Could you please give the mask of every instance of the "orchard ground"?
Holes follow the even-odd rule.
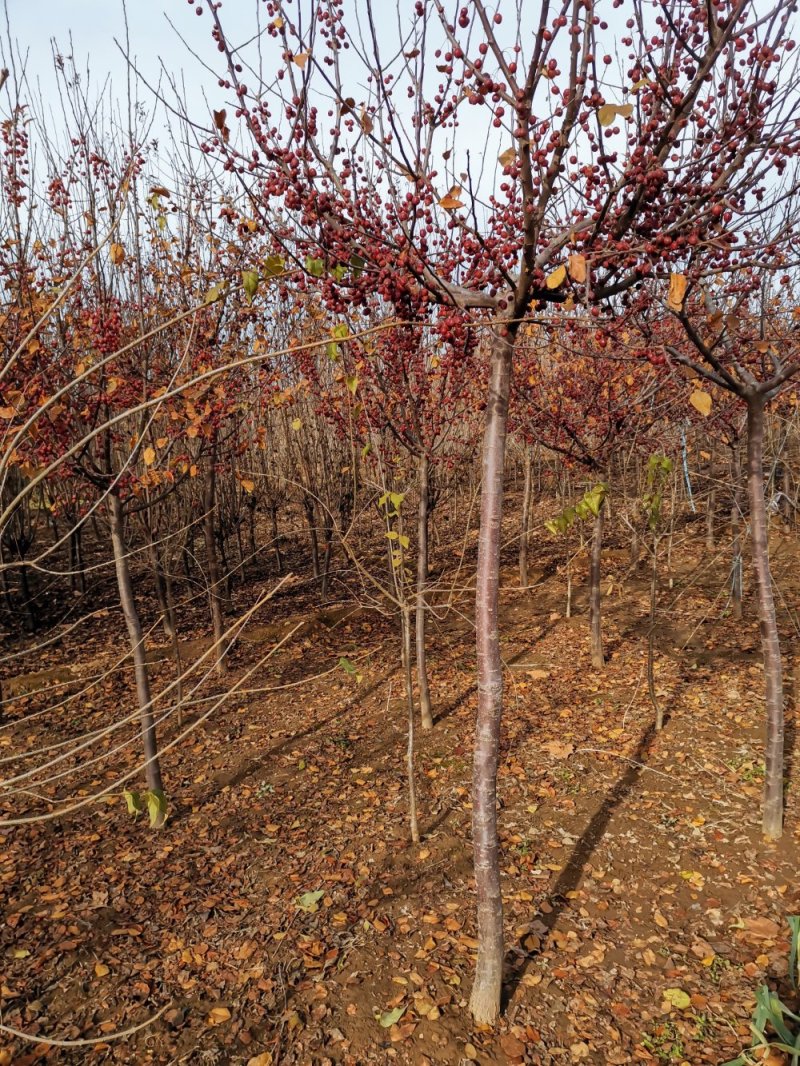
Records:
[[[673,557],[673,588],[663,571],[656,636],[656,691],[668,714],[664,732],[656,735],[646,676],[649,599],[647,564],[632,573],[627,549],[611,535],[604,557],[603,599],[607,669],[590,669],[585,552],[575,563],[574,617],[566,619],[561,547],[549,536],[531,546],[531,589],[519,591],[513,564],[517,516],[512,506],[507,519],[501,626],[507,698],[499,779],[507,952],[504,1016],[498,1029],[474,1029],[467,1008],[475,955],[469,788],[476,693],[471,590],[463,586],[446,610],[441,586],[432,606],[430,665],[436,727],[416,736],[421,844],[409,843],[405,765],[406,721],[397,621],[343,599],[320,607],[313,582],[290,583],[249,624],[256,637],[235,644],[226,680],[210,679],[185,710],[185,729],[297,624],[305,624],[208,719],[162,758],[170,815],[163,831],[129,816],[119,789],[76,815],[2,833],[2,1021],[35,1036],[87,1040],[138,1024],[166,1006],[164,1015],[126,1040],[71,1050],[0,1040],[0,1062],[235,1063],[276,1064],[663,1063],[719,1064],[747,1047],[756,986],[766,977],[787,992],[788,915],[800,912],[797,860],[800,831],[800,773],[794,751],[800,664],[793,663],[800,578],[797,537],[776,519],[770,534],[789,682],[786,834],[778,845],[761,840],[759,807],[763,772],[763,672],[751,583],[742,623],[726,612],[727,536],[721,529],[717,554],[704,548],[701,522],[679,525]],[[101,727],[134,707],[129,666],[114,670],[125,632],[109,583],[106,615],[75,629],[34,657],[6,660],[4,694],[14,690],[13,676],[61,666],[91,677],[110,670],[89,692],[52,674],[64,706],[38,720],[27,717],[44,705],[42,693],[16,696],[6,706],[0,753],[49,744]],[[13,817],[74,794],[68,779],[46,795],[20,793],[3,811]],[[277,580],[266,556],[236,595],[241,612]],[[191,631],[184,614],[181,637],[203,648],[206,603],[200,601]],[[126,769],[117,758],[107,776],[103,762],[83,781],[88,795]],[[167,645],[153,673],[159,688],[173,678]],[[287,567],[302,573],[299,545],[286,544]],[[173,718],[159,730],[162,747],[180,731]],[[553,508],[539,504],[532,519],[536,531]],[[144,620],[157,618],[156,603],[141,599]],[[342,656],[356,667],[360,680],[337,664]],[[139,755],[135,744],[124,752],[130,769]]]

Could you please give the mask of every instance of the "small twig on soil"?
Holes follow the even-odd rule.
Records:
[[[71,1040],[64,1040],[46,1037],[39,1035],[31,1035],[0,1023],[0,1031],[27,1042],[37,1044],[45,1044],[57,1047],[80,1047],[98,1045],[125,1038],[132,1035],[153,1024],[166,1012],[171,1004],[167,1004],[154,1015],[143,1022],[128,1029],[105,1035],[101,1037]]]

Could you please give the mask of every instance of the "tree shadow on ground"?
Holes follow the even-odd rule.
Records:
[[[541,915],[539,922],[543,938],[553,930],[561,915],[568,907],[568,894],[576,890],[582,879],[585,867],[602,840],[613,816],[637,785],[643,772],[648,768],[642,764],[648,754],[656,734],[655,728],[652,724],[642,736],[632,757],[629,767],[613,786],[581,835],[572,852],[570,858],[550,892],[548,900],[552,908],[549,913]],[[534,956],[531,952],[522,954],[516,945],[512,950],[504,990],[504,997],[506,1004],[511,1001]]]

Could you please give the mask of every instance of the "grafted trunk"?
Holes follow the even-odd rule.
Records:
[[[766,748],[763,808],[763,831],[766,839],[778,839],[782,834],[783,812],[784,722],[782,663],[769,559],[763,468],[764,398],[757,395],[748,397],[747,441],[748,459],[748,484],[753,564],[755,577],[765,678],[766,726]]]
[[[427,671],[426,640],[427,605],[425,595],[428,571],[428,529],[429,491],[429,459],[424,455],[420,458],[418,470],[419,488],[417,565],[416,584],[416,663],[422,728],[426,730],[433,728],[431,701]]]
[[[223,608],[224,591],[222,587],[217,552],[217,539],[215,533],[216,487],[216,449],[214,448],[210,456],[205,476],[203,502],[204,511],[203,524],[210,603],[214,640],[216,647],[216,671],[221,676],[227,672],[224,658],[226,650],[224,635]]]
[[[475,978],[470,1001],[470,1011],[478,1024],[492,1024],[500,1012],[503,969],[503,913],[500,874],[496,787],[503,697],[498,615],[504,459],[513,350],[513,335],[496,332],[492,345],[490,386],[485,419],[482,464],[481,512],[476,590],[476,609],[478,704],[473,773],[473,831],[474,865],[477,895],[478,954]]]
[[[525,589],[528,585],[528,550],[530,511],[532,494],[532,449],[530,445],[525,445],[524,480],[521,525],[521,531],[519,547],[519,563],[520,585]]]
[[[601,573],[604,513],[605,502],[601,501],[598,513],[594,520],[590,570],[589,606],[590,610],[590,626],[591,656],[592,666],[597,669],[602,669],[605,663],[602,634],[601,599]]]
[[[740,443],[737,439],[733,446],[731,461],[732,500],[731,505],[731,532],[732,554],[731,587],[732,618],[739,621],[742,617],[743,569],[741,542],[741,460]]]
[[[156,731],[153,717],[150,684],[145,654],[143,633],[135,602],[124,537],[124,520],[122,503],[116,495],[109,495],[112,546],[121,605],[131,647],[145,758],[145,775],[148,788],[151,792],[163,794],[163,786],[159,761]],[[156,825],[161,826],[164,820],[163,814],[159,813]]]

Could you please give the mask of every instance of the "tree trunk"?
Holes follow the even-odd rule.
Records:
[[[214,640],[216,647],[216,670],[221,677],[226,673],[223,613],[223,595],[217,553],[217,539],[215,535],[216,485],[216,447],[210,454],[204,481],[203,505],[204,511],[203,526],[210,599],[210,605]]]
[[[778,839],[782,833],[783,811],[784,721],[782,662],[769,561],[763,470],[764,399],[757,395],[748,397],[748,479],[753,565],[755,577],[765,677],[766,725],[766,762],[763,805],[763,833],[768,840]]]
[[[743,568],[741,542],[741,458],[740,443],[737,439],[733,446],[731,461],[732,500],[730,521],[731,527],[732,556],[731,587],[732,617],[736,620],[742,620]]]
[[[663,729],[664,721],[663,707],[658,700],[655,687],[654,666],[654,645],[658,576],[658,560],[659,538],[658,534],[654,532],[653,543],[653,553],[650,590],[650,610],[648,640],[648,655],[647,670],[649,695],[655,711],[655,729],[658,733]]]
[[[498,612],[504,460],[513,351],[513,334],[495,333],[492,346],[490,385],[485,420],[482,465],[481,509],[476,590],[478,702],[473,772],[473,839],[477,905],[478,954],[475,980],[470,1001],[470,1011],[478,1024],[493,1024],[500,1012],[504,954],[496,791],[503,698]]]
[[[407,708],[407,772],[409,803],[409,823],[411,839],[414,844],[419,843],[420,839],[418,824],[414,760],[414,706],[411,656],[412,652],[410,608],[403,606],[401,613],[402,641],[402,658]]]
[[[521,524],[521,532],[519,548],[519,563],[520,585],[523,589],[528,587],[528,547],[530,512],[532,492],[532,449],[530,445],[525,445],[524,472],[524,481]]]
[[[117,495],[109,495],[111,535],[116,574],[121,604],[131,646],[145,757],[145,775],[148,788],[151,792],[163,795],[163,787],[159,759],[156,733],[152,710],[152,700],[141,625],[136,607],[124,539],[124,521],[122,504]],[[165,817],[160,813],[154,825],[161,826]]]
[[[429,496],[429,461],[427,456],[422,456],[419,462],[418,474],[419,480],[418,535],[417,557],[416,594],[416,661],[421,723],[423,729],[428,730],[433,727],[431,701],[427,671],[426,640],[427,607],[425,597],[428,569],[428,518]]]
[[[303,505],[309,531],[312,560],[312,567],[313,577],[317,580],[320,576],[320,565],[319,544],[315,516],[314,500],[310,497],[305,495]]]
[[[271,528],[273,547],[276,557],[277,571],[280,576],[283,572],[283,560],[280,548],[280,537],[278,523],[278,507],[276,503],[270,503]]]
[[[589,593],[591,656],[592,666],[597,669],[603,669],[605,663],[603,647],[601,608],[601,571],[604,513],[604,501],[601,501],[597,516],[594,521],[590,569],[590,584]]]
[[[77,521],[71,525],[69,537],[70,563],[71,591],[76,595],[86,595],[86,578],[83,558],[82,537],[82,523]]]

